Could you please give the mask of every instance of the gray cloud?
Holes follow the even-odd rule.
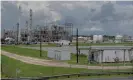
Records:
[[[39,24],[40,25],[45,25],[45,23],[46,21],[50,23],[54,21],[54,22],[59,24],[63,24],[66,22],[70,22],[74,24],[74,28],[79,28],[80,30],[80,34],[106,34],[115,35],[118,33],[132,35],[133,33],[133,10],[133,1],[123,2],[104,2],[100,1],[96,2],[92,1],[69,1],[65,1],[59,2],[61,1],[57,1],[43,2],[45,1],[37,2],[32,2],[28,1],[26,2],[21,2],[18,4],[21,4],[23,13],[21,19],[21,27],[23,28],[25,25],[25,21],[28,20],[29,20],[29,10],[30,8],[33,9],[33,25],[35,26]],[[1,15],[2,15],[1,23],[2,29],[5,28],[9,28],[11,29],[18,21],[18,10],[17,5],[18,3],[9,1],[9,2],[2,1],[2,11]]]

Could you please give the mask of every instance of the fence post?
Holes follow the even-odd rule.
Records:
[[[101,50],[101,61],[102,71],[103,73],[103,66],[104,68],[103,63],[103,50]]]
[[[124,48],[124,53],[123,58],[124,60],[123,63],[125,67],[125,52],[126,50]]]

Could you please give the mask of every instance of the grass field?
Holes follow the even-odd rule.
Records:
[[[24,77],[31,77],[35,76],[33,77],[37,76],[35,77],[40,76],[49,76],[53,75],[57,74],[55,75],[60,74],[71,73],[75,73],[86,70],[87,69],[77,69],[69,68],[55,67],[45,67],[37,65],[28,64],[21,62],[17,60],[12,59],[2,55],[1,57],[2,61],[2,67],[3,65],[2,70],[3,70],[5,74],[2,75],[6,75],[10,77],[15,77],[16,75],[15,73],[17,68],[20,69],[21,72],[20,72],[19,76]]]
[[[21,48],[17,46],[1,46],[1,49],[6,51],[20,55],[28,56],[32,57],[41,58],[49,59],[47,57],[47,51],[42,51],[42,57],[40,57],[40,51],[38,50],[25,48]]]
[[[33,77],[48,76],[56,75],[65,74],[75,73],[88,72],[101,72],[101,70],[91,70],[85,69],[79,68],[81,69],[77,68],[71,68],[55,67],[46,67],[37,65],[27,64],[11,58],[7,57],[3,55],[1,56],[2,70],[2,75],[5,75],[1,77],[16,77],[16,73],[16,69],[20,70],[20,72],[17,76],[20,77]],[[129,70],[119,70],[122,71],[131,71],[131,69]],[[115,70],[110,70],[113,71],[117,71]],[[107,70],[106,70],[106,71],[110,72]]]

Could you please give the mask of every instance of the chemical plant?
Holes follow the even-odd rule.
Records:
[[[62,40],[72,41],[73,27],[72,23],[64,23],[64,25],[60,25],[54,24],[46,26],[42,26],[38,25],[37,26],[33,28],[32,13],[33,15],[32,9],[30,9],[29,14],[30,15],[29,18],[29,23],[28,20],[25,22],[25,26],[26,27],[22,28],[21,29],[20,22],[17,23],[15,27],[18,27],[12,30],[8,30],[4,29],[3,34],[1,39],[2,43],[11,44],[18,43],[16,44],[20,43],[18,44],[22,43],[20,44],[24,43],[28,43],[28,44],[40,42],[40,41],[45,42],[52,42]]]
[[[15,24],[17,25],[11,30],[4,29],[4,30],[2,34],[3,34],[1,38],[2,43],[10,44],[11,43],[36,43],[41,41],[44,42],[51,42],[65,40],[62,42],[67,42],[68,44],[68,41],[72,42],[76,42],[76,38],[73,34],[73,24],[71,23],[65,22],[64,25],[55,24],[44,26],[38,24],[34,25],[33,24],[33,12],[31,8],[29,11],[29,20],[26,20],[25,22],[25,26],[22,28],[20,20],[21,20],[21,14],[19,17],[19,22]],[[126,36],[118,34],[116,36],[114,35],[115,36],[99,35],[81,36],[78,37],[79,41],[79,42],[90,43],[114,43],[129,42],[133,42],[133,37],[131,36],[127,36],[126,34]],[[19,9],[21,13],[21,8],[19,5]]]

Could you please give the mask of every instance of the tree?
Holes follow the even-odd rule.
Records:
[[[4,43],[5,41],[5,39],[3,38],[1,38],[1,43]]]

